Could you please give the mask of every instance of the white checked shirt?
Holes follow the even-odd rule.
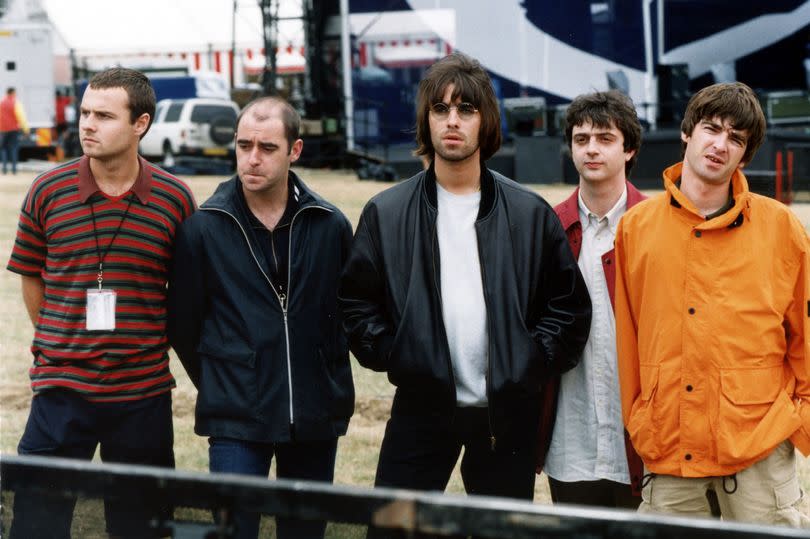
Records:
[[[591,296],[593,315],[589,337],[580,362],[575,368],[562,375],[555,424],[544,470],[549,476],[560,481],[592,481],[603,479],[629,484],[630,476],[626,457],[617,368],[615,320],[601,259],[602,255],[612,249],[619,220],[626,210],[627,188],[611,210],[601,219],[589,211],[579,194],[579,215],[582,226],[582,243],[578,264]]]

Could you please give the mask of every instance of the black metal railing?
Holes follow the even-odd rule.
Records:
[[[152,526],[174,537],[230,537],[227,514],[235,509],[283,517],[375,526],[396,537],[436,537],[457,536],[528,538],[552,537],[563,538],[673,538],[708,539],[789,538],[808,537],[807,530],[724,522],[718,520],[642,514],[627,511],[544,505],[498,498],[450,495],[389,489],[374,489],[301,481],[269,480],[252,477],[179,471],[143,466],[92,463],[65,459],[1,455],[0,472],[3,493],[75,496],[90,498],[139,497],[159,497],[174,506],[202,509],[221,515],[220,524],[201,521],[153,521]]]

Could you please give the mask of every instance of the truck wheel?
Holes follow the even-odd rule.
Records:
[[[165,168],[170,168],[176,166],[176,161],[174,157],[174,153],[171,146],[171,144],[168,140],[163,142],[162,157],[162,166]]]
[[[224,115],[216,116],[211,119],[209,132],[211,140],[218,145],[227,145],[234,139],[235,129],[233,119]]]

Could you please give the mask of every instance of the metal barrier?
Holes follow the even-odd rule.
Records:
[[[455,535],[495,538],[646,538],[671,539],[687,537],[691,539],[808,538],[808,532],[796,529],[722,522],[718,520],[640,514],[628,511],[591,509],[581,507],[540,505],[498,498],[419,493],[405,490],[373,489],[299,481],[273,480],[243,476],[186,472],[141,466],[92,463],[65,459],[1,455],[0,474],[3,492],[61,493],[66,496],[98,498],[122,496],[159,496],[174,506],[207,509],[225,515],[234,508],[285,517],[375,526],[396,537],[443,537]],[[155,521],[152,526],[176,537],[227,538],[231,534],[227,526],[199,522]]]

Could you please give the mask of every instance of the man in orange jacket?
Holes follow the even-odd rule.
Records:
[[[682,125],[684,160],[664,171],[665,192],[634,207],[621,220],[616,238],[617,272],[615,308],[623,421],[647,471],[639,511],[710,515],[707,492],[715,491],[724,519],[810,527],[810,519],[796,508],[802,495],[797,477],[794,446],[806,455],[810,452],[810,251],[806,229],[786,206],[750,192],[740,167],[750,162],[765,136],[765,119],[756,96],[744,83],[710,85],[691,98]]]

